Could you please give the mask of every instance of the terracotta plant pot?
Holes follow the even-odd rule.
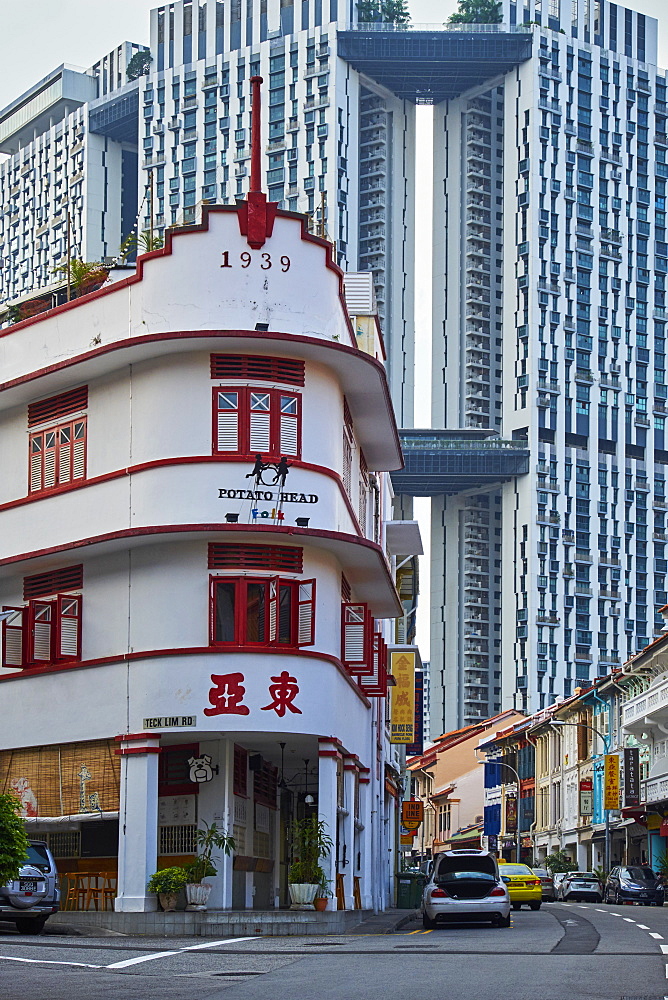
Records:
[[[314,904],[315,910],[319,912],[323,912],[326,910],[328,902],[328,898],[324,897],[316,897],[314,900]]]
[[[163,911],[168,912],[172,912],[176,910],[176,905],[178,894],[176,893],[159,893],[158,895],[159,901]]]

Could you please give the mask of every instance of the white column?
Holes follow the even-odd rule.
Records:
[[[123,912],[146,912],[157,909],[156,897],[147,893],[146,885],[157,866],[158,842],[158,759],[160,736],[155,734],[126,735],[119,738],[121,761],[118,876],[115,910]]]
[[[324,741],[319,744],[318,810],[318,818],[325,823],[325,831],[334,843],[329,856],[321,860],[321,865],[330,883],[330,889],[333,895],[328,902],[327,910],[337,909],[336,892],[337,858],[336,851],[338,812],[337,785],[337,766],[340,752],[335,741]]]
[[[343,860],[344,844],[346,865],[342,867],[344,878],[344,890],[347,909],[354,909],[354,878],[356,865],[355,828],[355,788],[357,777],[357,765],[352,757],[344,758],[344,802],[345,814],[342,818],[341,829],[341,860]]]
[[[200,827],[215,822],[218,828],[228,835],[232,835],[234,818],[233,813],[233,775],[234,747],[232,741],[222,740],[214,740],[199,743],[200,756],[206,754],[212,758],[212,765],[219,768],[212,780],[199,785],[197,813]],[[232,879],[233,855],[227,856],[220,850],[214,852],[214,864],[218,871],[216,876],[205,877],[205,881],[213,886],[208,903],[208,910],[232,909]]]

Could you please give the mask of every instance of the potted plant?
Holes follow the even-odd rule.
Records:
[[[186,870],[182,867],[171,867],[160,870],[152,875],[147,886],[148,891],[157,894],[161,906],[164,911],[169,912],[176,910],[176,903],[179,892],[186,886],[188,876]]]
[[[209,883],[203,883],[203,878],[217,875],[217,869],[213,862],[213,850],[222,850],[225,855],[230,855],[235,848],[235,843],[233,837],[229,836],[214,823],[208,824],[204,823],[204,829],[197,829],[196,836],[197,844],[199,849],[196,860],[185,866],[187,910],[205,910],[212,887]]]
[[[320,879],[313,903],[316,911],[321,912],[325,911],[327,907],[328,901],[332,894],[330,890],[330,880],[327,879],[326,874],[322,868],[320,868]]]
[[[332,846],[332,840],[325,832],[325,822],[318,820],[317,815],[292,822],[292,850],[294,859],[289,869],[288,876],[289,889],[292,902],[291,909],[314,909],[313,902],[320,886],[326,877],[320,865],[320,859],[329,856]]]
[[[69,262],[65,262],[54,268],[53,273],[58,274],[69,275],[70,284],[76,293],[77,297],[84,295],[100,287],[108,279],[108,268],[99,262],[88,262],[72,257]]]

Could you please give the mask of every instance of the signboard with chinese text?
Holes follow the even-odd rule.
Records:
[[[391,673],[395,679],[395,685],[391,690],[390,742],[394,744],[411,744],[415,737],[414,729],[415,709],[415,665],[416,655],[414,651],[394,651],[390,652]]]
[[[634,806],[640,805],[640,771],[639,748],[624,748],[624,803],[625,807]]]
[[[580,790],[580,806],[579,811],[581,816],[590,816],[593,812],[593,792],[590,790]]]
[[[505,801],[505,833],[515,833],[517,830],[517,799],[513,797],[507,797]]]
[[[407,831],[417,830],[423,821],[424,815],[424,805],[422,801],[404,801],[402,804],[402,812],[401,823]]]
[[[604,759],[605,763],[604,768],[604,809],[618,809],[620,788],[619,779],[619,756],[615,754],[606,754]]]

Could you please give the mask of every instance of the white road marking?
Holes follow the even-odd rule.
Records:
[[[155,953],[126,960],[105,966],[106,969],[120,969],[132,966],[138,964],[179,954],[179,951],[162,951],[164,952]]]
[[[12,961],[36,964],[53,964],[69,966],[83,967],[93,969],[100,969],[102,966],[84,963],[39,959],[34,959],[10,956],[0,956],[0,960]]]
[[[639,923],[637,925],[639,929],[648,930],[649,930],[649,927],[647,925],[643,925]]]
[[[617,917],[621,916],[621,914],[613,912],[610,912],[610,915]]]
[[[130,959],[104,966],[107,969],[120,969],[150,961],[164,958],[190,951],[212,948],[230,943],[237,943],[256,939],[254,935],[250,937],[232,938],[212,941],[190,946],[173,951],[164,951]]]
[[[655,939],[658,940],[663,940],[663,936],[661,934],[654,932],[650,932],[650,936]]]
[[[596,912],[601,912],[606,913],[609,912],[605,909],[600,908],[596,908]]]
[[[634,919],[626,917],[622,918],[625,922],[636,923],[636,921]]]
[[[668,966],[666,966],[665,974],[666,978],[667,980],[668,978]]]
[[[665,954],[668,953],[668,945],[660,945],[661,952]]]

